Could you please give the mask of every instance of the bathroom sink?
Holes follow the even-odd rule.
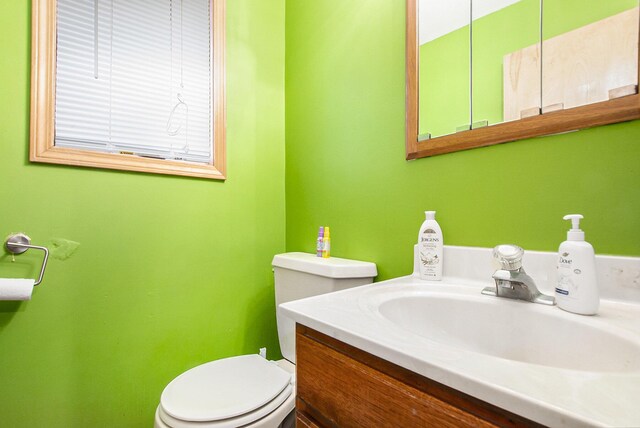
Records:
[[[440,344],[493,357],[525,363],[558,368],[594,372],[627,372],[640,370],[640,345],[624,337],[624,331],[619,331],[593,317],[580,316],[566,313],[556,307],[547,307],[524,302],[481,296],[423,292],[406,295],[390,293],[384,298],[379,300],[378,311],[383,318],[404,330]]]

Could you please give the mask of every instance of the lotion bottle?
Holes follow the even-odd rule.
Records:
[[[443,253],[443,236],[441,228],[435,219],[436,211],[425,211],[426,220],[423,222],[419,232],[418,241],[419,265],[419,274],[421,279],[425,280],[438,281],[442,279]]]
[[[557,282],[555,293],[557,305],[563,310],[583,315],[593,315],[597,313],[599,306],[599,295],[595,264],[595,254],[592,245],[585,241],[585,234],[579,227],[579,223],[583,216],[579,214],[565,215],[563,220],[572,220],[572,227],[567,234],[567,240],[562,243],[559,248],[557,272]]]

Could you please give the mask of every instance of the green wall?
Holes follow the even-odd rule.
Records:
[[[279,356],[275,327],[273,284],[270,262],[274,254],[284,251],[284,2],[275,0],[239,0],[227,2],[228,178],[227,182],[28,163],[30,39],[30,0],[3,2],[0,21],[0,235],[23,230],[39,245],[60,237],[81,243],[77,251],[65,261],[52,259],[44,280],[28,303],[0,302],[0,427],[149,427],[163,387],[174,377],[192,366],[220,357],[257,352],[260,346],[267,346],[272,359]],[[36,275],[41,254],[21,255],[13,265],[6,253],[0,250],[0,276]]]
[[[313,251],[318,225],[331,225],[333,255],[377,262],[381,280],[411,272],[412,248],[426,209],[436,209],[447,244],[490,247],[505,242],[518,243],[528,250],[556,251],[569,225],[561,219],[564,214],[579,212],[586,216],[582,227],[599,254],[640,255],[640,121],[533,139],[411,161],[404,161],[405,100],[404,29],[404,0],[319,0],[312,2],[288,0],[286,12],[286,178],[287,250]]]

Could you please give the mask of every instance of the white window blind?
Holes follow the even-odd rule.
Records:
[[[209,164],[213,162],[212,131],[210,12],[208,0],[57,0],[57,49],[55,146],[111,153],[132,153],[137,155],[189,161]]]

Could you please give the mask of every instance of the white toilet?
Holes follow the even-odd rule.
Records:
[[[296,424],[294,415],[295,397],[295,322],[277,313],[277,323],[280,345],[284,359],[277,361],[269,361],[256,354],[239,356],[209,362],[193,368],[178,376],[164,389],[156,412],[154,427],[159,428],[231,428],[240,427],[263,428],[292,427]],[[276,305],[289,301],[349,288],[370,283],[377,274],[376,266],[372,263],[336,258],[323,259],[307,253],[286,253],[275,256],[272,263],[274,268]]]

